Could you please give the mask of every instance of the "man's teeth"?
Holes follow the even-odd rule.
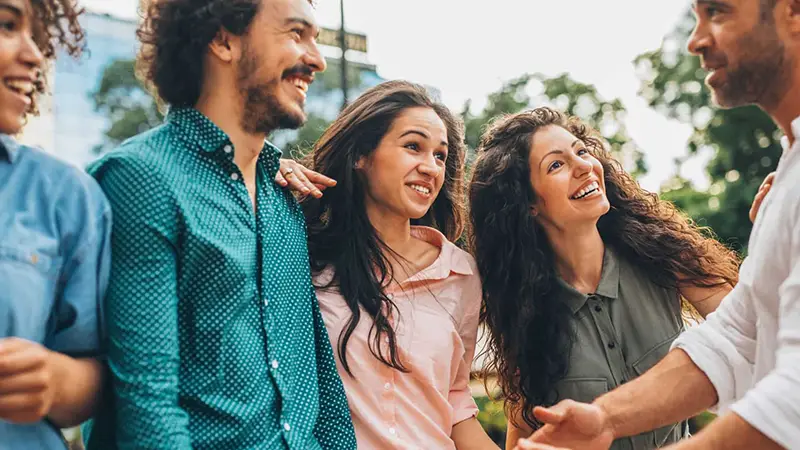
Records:
[[[593,182],[590,184],[582,189],[574,195],[573,194],[572,199],[579,199],[594,191],[599,189],[599,185],[598,182]]]
[[[309,87],[309,84],[305,81],[301,79],[297,78],[292,78],[291,82],[302,91],[305,92],[304,93],[308,91]]]
[[[430,193],[430,189],[427,188],[422,186],[416,185],[410,185],[411,188],[417,191],[426,195],[429,195]]]
[[[32,93],[35,88],[34,84],[30,81],[20,80],[6,80],[5,85],[9,88],[15,91],[24,95],[28,95]]]

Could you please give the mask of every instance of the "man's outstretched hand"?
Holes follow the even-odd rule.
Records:
[[[565,400],[550,408],[537,407],[534,411],[535,417],[545,425],[527,439],[521,439],[517,444],[514,450],[560,450],[564,449],[583,450],[608,450],[614,439],[613,430],[606,414],[600,407],[590,404],[580,403],[570,400]]]

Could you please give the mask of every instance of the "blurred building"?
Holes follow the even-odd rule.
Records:
[[[21,137],[22,142],[41,147],[47,151],[79,166],[84,166],[98,156],[92,150],[103,141],[104,133],[111,125],[111,118],[96,112],[92,95],[97,88],[105,69],[115,60],[135,58],[138,46],[136,35],[137,21],[89,12],[82,17],[82,23],[86,31],[86,50],[79,60],[62,55],[49,70],[49,82],[51,95],[41,101],[41,115],[30,120]],[[343,96],[341,90],[332,89],[332,85],[339,86],[339,61],[341,53],[338,44],[336,30],[323,29],[319,39],[321,49],[328,62],[329,70],[318,81],[311,85],[306,108],[308,112],[331,121],[339,111]],[[350,73],[358,73],[348,92],[349,99],[353,99],[366,89],[384,81],[377,73],[375,66],[367,62],[367,36],[353,33],[348,35],[348,63],[351,68]],[[278,145],[292,138],[293,132],[283,132],[273,137]]]

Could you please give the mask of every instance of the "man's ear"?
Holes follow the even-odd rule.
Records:
[[[209,44],[210,53],[218,60],[224,63],[230,63],[236,60],[240,57],[241,49],[241,37],[232,34],[223,28],[222,27],[214,38]]]

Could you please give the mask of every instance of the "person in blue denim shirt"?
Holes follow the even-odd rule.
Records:
[[[98,358],[102,355],[102,301],[108,280],[110,260],[110,207],[103,193],[91,177],[81,171],[38,150],[18,144],[11,136],[20,132],[28,116],[36,111],[36,98],[44,89],[42,70],[59,45],[74,54],[78,53],[82,33],[77,21],[79,11],[72,0],[0,0],[0,169],[0,449],[63,449],[67,447],[59,429],[77,425],[92,414],[103,384],[104,370]]]

